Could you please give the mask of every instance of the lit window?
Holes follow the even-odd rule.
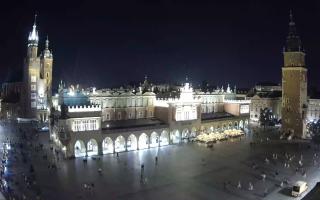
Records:
[[[36,85],[35,84],[31,84],[31,91],[36,91]]]
[[[32,75],[31,78],[31,82],[36,82],[36,76]]]

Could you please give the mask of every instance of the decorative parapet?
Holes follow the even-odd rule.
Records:
[[[251,104],[251,100],[226,100],[225,98],[224,103],[228,103],[241,104]]]
[[[157,98],[155,102],[155,106],[160,107],[169,107],[169,104],[181,104],[200,103],[200,100],[196,98]]]
[[[69,113],[82,112],[98,112],[102,110],[101,107],[101,105],[83,105],[81,106],[77,105],[75,106],[68,106],[68,111]],[[58,110],[59,111],[61,111],[61,107],[59,105]]]
[[[83,106],[68,106],[68,112],[96,112],[101,111],[101,106],[99,105],[91,105],[85,106],[85,105]]]

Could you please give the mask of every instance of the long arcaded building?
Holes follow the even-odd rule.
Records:
[[[58,145],[65,154],[66,157],[75,157],[88,156],[143,149],[185,142],[195,137],[201,132],[220,131],[228,129],[243,129],[249,124],[249,101],[240,101],[235,99],[235,93],[227,86],[227,90],[219,89],[209,92],[194,91],[189,82],[185,82],[183,86],[178,89],[179,95],[171,98],[158,98],[151,88],[140,88],[138,91],[126,89],[119,89],[115,90],[105,89],[97,90],[94,88],[90,90],[83,90],[73,87],[66,88],[61,83],[58,94],[53,99],[52,119],[50,123],[50,132],[52,140]]]

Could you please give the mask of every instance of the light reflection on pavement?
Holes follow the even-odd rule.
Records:
[[[286,195],[286,190],[278,187],[282,180],[287,179],[291,183],[297,180],[307,180],[308,183],[319,176],[318,167],[313,165],[313,157],[315,150],[308,148],[308,144],[286,144],[273,140],[278,138],[277,131],[273,130],[256,135],[249,134],[244,138],[215,143],[213,149],[195,143],[183,144],[137,151],[119,153],[119,159],[114,155],[105,155],[95,159],[88,158],[86,165],[82,159],[64,160],[62,156],[51,151],[48,141],[48,133],[40,133],[38,139],[35,137],[29,140],[30,144],[23,140],[24,146],[21,152],[16,146],[9,154],[8,174],[10,174],[9,183],[18,196],[26,195],[28,199],[35,199],[38,193],[42,199],[50,200],[57,199],[184,199],[235,199],[298,199]],[[7,137],[14,142],[18,140],[17,136],[22,137],[19,128],[11,128],[7,126],[0,129],[1,146]],[[303,162],[308,175],[304,178],[300,172],[294,172],[302,152]],[[26,187],[23,175],[31,176],[30,167],[31,163],[34,169],[35,179],[31,184],[30,189]],[[290,168],[284,168],[285,153],[296,156],[290,162]],[[22,130],[26,130],[27,136],[31,133],[29,125],[23,125]],[[141,181],[141,164],[145,166]],[[253,191],[248,191],[250,181],[253,185]],[[262,181],[261,174],[266,174],[266,180]],[[155,156],[158,156],[158,165],[155,164]],[[25,152],[26,163],[24,163],[22,157]],[[278,154],[277,159],[273,159],[273,154]],[[44,144],[42,150],[38,144]],[[237,188],[240,182],[242,188]],[[266,141],[266,137],[270,138],[270,141]],[[257,142],[250,145],[251,141]],[[271,162],[266,163],[266,158]],[[290,184],[283,187],[290,187]],[[251,167],[255,165],[255,170]],[[57,166],[55,170],[53,165]]]

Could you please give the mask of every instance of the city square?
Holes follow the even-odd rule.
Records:
[[[244,200],[283,200],[290,199],[315,200],[320,199],[320,130],[319,46],[317,40],[320,30],[314,23],[319,17],[320,4],[315,0],[306,3],[284,0],[227,2],[219,1],[198,2],[158,1],[65,1],[63,5],[56,1],[48,2],[28,0],[20,2],[5,1],[0,22],[6,31],[0,32],[0,84],[0,200],[36,200],[121,199],[125,200],[158,199],[205,200],[209,199]]]
[[[26,141],[21,149],[18,145],[13,145],[9,151],[8,162],[5,177],[7,183],[17,195],[25,195],[29,198],[34,198],[38,195],[45,199],[105,199],[106,195],[111,199],[162,199],[166,198],[175,199],[294,199],[290,195],[292,184],[297,180],[307,180],[311,188],[316,182],[315,176],[319,176],[319,158],[313,156],[319,150],[308,142],[302,141],[291,142],[278,140],[279,136],[278,129],[263,130],[254,126],[247,131],[246,135],[240,138],[234,138],[214,144],[212,148],[195,142],[183,143],[162,147],[116,154],[66,160],[59,154],[55,154],[55,149],[50,150],[49,137],[48,133],[43,132],[37,133],[39,138],[30,140],[31,134],[30,124],[15,124],[13,129],[10,125],[2,126],[2,132],[12,133],[1,138],[4,143],[8,139],[12,143]],[[34,176],[34,180],[28,188],[22,175],[29,177]],[[19,130],[27,130],[25,140]],[[285,154],[293,158],[290,162],[285,158]],[[297,164],[300,159],[303,163],[303,169]],[[24,164],[21,155],[25,155],[26,161]],[[291,165],[288,168],[284,166],[286,162]],[[34,172],[29,171],[32,164]],[[249,187],[250,182],[253,186],[251,191]],[[142,173],[141,165],[145,165]],[[263,181],[263,174],[267,175]],[[54,168],[48,167],[55,164]],[[155,157],[159,158],[157,163]]]

